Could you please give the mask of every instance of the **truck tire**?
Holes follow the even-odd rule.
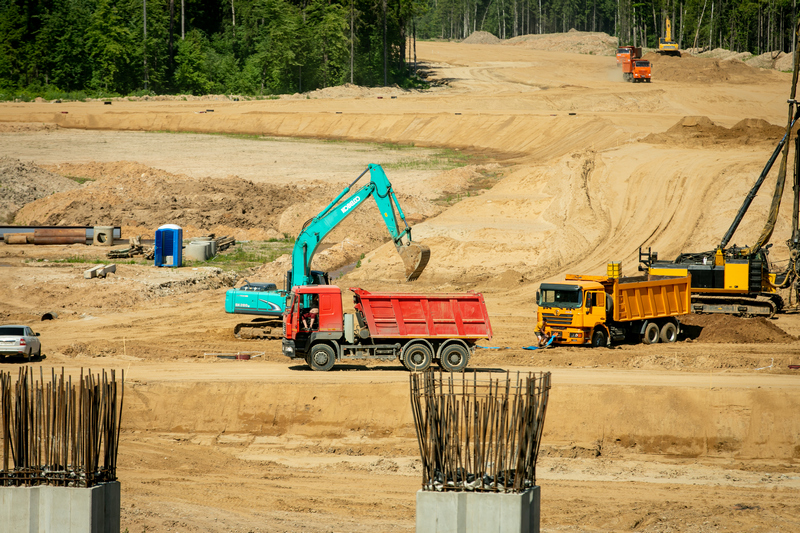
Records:
[[[325,344],[318,344],[313,346],[306,361],[312,369],[316,371],[329,371],[333,366],[335,362],[335,354],[333,349],[329,346]]]
[[[440,367],[449,372],[462,372],[467,366],[469,359],[469,351],[460,344],[450,344],[444,348],[440,357],[439,362]]]
[[[427,345],[420,343],[416,343],[404,349],[402,363],[409,371],[416,372],[421,372],[425,370],[431,365],[432,357],[432,353],[430,349]]]
[[[645,344],[654,344],[659,342],[660,330],[658,326],[655,322],[649,322],[646,326],[644,332],[642,336],[642,342]]]
[[[603,329],[599,328],[593,332],[591,339],[591,347],[608,347],[608,337],[606,333]]]
[[[666,323],[661,327],[660,334],[660,338],[661,342],[666,343],[673,343],[677,341],[678,329],[675,323],[670,321]]]

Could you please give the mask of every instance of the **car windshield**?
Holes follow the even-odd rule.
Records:
[[[575,308],[581,307],[582,301],[582,293],[579,287],[564,285],[545,285],[543,284],[540,289],[540,296],[538,305],[542,307]]]
[[[25,335],[23,327],[18,327],[6,326],[4,327],[0,327],[0,336],[23,336]]]

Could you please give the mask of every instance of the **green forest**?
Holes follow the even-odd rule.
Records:
[[[349,82],[366,86],[397,85],[408,87],[423,84],[415,75],[415,42],[421,39],[463,39],[475,31],[487,31],[503,39],[528,34],[565,32],[571,29],[602,32],[618,37],[623,44],[654,47],[664,32],[667,19],[671,20],[673,38],[684,48],[723,48],[754,53],[792,49],[793,21],[797,20],[795,0],[482,0],[0,0],[0,98],[63,97],[163,94],[233,94],[259,97],[308,91]]]

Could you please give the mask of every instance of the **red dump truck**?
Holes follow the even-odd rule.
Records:
[[[641,341],[647,344],[676,341],[680,330],[679,317],[690,313],[691,277],[644,276],[627,278],[620,277],[618,263],[610,263],[607,276],[567,275],[564,283],[542,283],[537,294],[538,309],[537,314],[539,331],[552,338],[556,344],[589,344],[595,347],[607,346],[612,341]]]
[[[410,372],[426,370],[434,360],[446,371],[457,372],[464,370],[479,339],[492,339],[492,329],[482,294],[473,292],[441,294],[374,293],[358,288],[350,288],[354,295],[354,314],[343,312],[341,288],[330,285],[293,287],[284,315],[283,354],[292,359],[304,359],[311,368],[318,371],[329,371],[336,361],[346,358],[363,359],[399,359]]]

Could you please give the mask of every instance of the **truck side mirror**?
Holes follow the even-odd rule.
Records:
[[[537,290],[535,296],[536,301],[537,305],[541,305],[540,293],[541,292]]]

